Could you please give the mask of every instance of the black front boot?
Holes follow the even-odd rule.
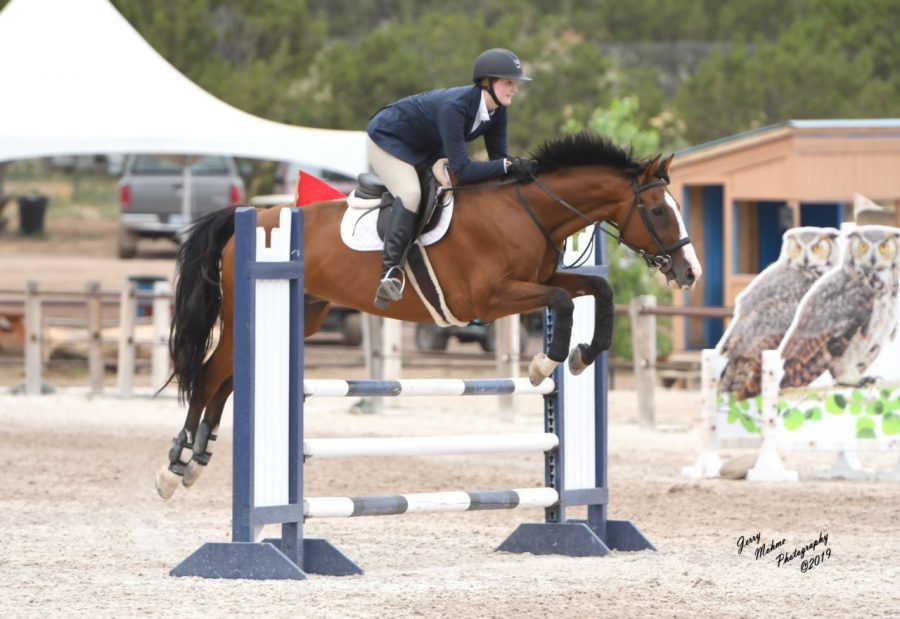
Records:
[[[407,249],[414,239],[417,220],[417,214],[405,208],[400,198],[395,198],[385,234],[384,244],[382,277],[375,298],[374,305],[380,309],[386,309],[390,303],[401,299],[405,282],[405,277],[402,271]]]

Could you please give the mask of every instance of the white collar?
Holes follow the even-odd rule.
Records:
[[[486,101],[484,97],[483,90],[480,99],[480,105],[473,125],[470,132],[474,132],[481,123],[489,121],[491,117],[487,107]]]

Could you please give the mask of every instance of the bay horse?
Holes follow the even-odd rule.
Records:
[[[605,278],[558,271],[563,242],[568,237],[591,224],[606,222],[618,231],[617,240],[638,252],[650,267],[660,269],[672,286],[691,288],[702,272],[676,202],[666,189],[672,157],[640,160],[606,139],[585,132],[545,142],[534,154],[538,173],[527,182],[498,181],[455,187],[453,220],[446,236],[427,250],[450,311],[460,320],[489,322],[507,316],[551,307],[557,314],[548,352],[535,355],[528,370],[531,383],[538,384],[568,357],[569,369],[577,375],[611,344],[614,312],[613,292]],[[156,478],[157,491],[168,499],[180,483],[190,487],[209,462],[219,421],[233,383],[234,206],[210,214],[196,221],[178,256],[174,314],[171,329],[170,350],[182,400],[189,404],[186,420]],[[381,311],[373,303],[381,271],[381,253],[352,251],[341,242],[340,225],[347,203],[341,200],[304,205],[305,337],[319,330],[332,303],[391,318],[416,322],[434,321],[424,305],[413,291]],[[596,303],[594,332],[590,343],[580,343],[569,352],[575,296],[593,295]],[[280,206],[258,212],[258,224],[269,230],[278,224]],[[222,321],[217,347],[207,359],[215,325]]]

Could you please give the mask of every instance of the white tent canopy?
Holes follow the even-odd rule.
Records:
[[[107,0],[12,0],[0,14],[0,81],[4,93],[0,100],[0,161],[58,155],[112,153],[220,154],[269,160],[299,161],[351,175],[367,171],[365,132],[303,128],[273,122],[245,113],[219,100],[190,81],[157,53]]]

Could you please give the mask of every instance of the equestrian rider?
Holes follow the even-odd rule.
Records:
[[[458,182],[477,182],[511,175],[520,180],[529,179],[537,167],[534,161],[520,157],[507,158],[507,108],[517,92],[519,81],[532,81],[524,73],[518,57],[509,50],[497,48],[485,51],[476,59],[473,69],[473,86],[459,86],[409,96],[382,108],[371,118],[367,128],[367,148],[370,165],[394,198],[394,204],[385,233],[382,276],[374,302],[376,307],[384,309],[392,302],[402,299],[402,269],[406,250],[413,240],[421,195],[420,181],[415,166],[422,164],[429,166],[445,155]],[[466,144],[483,135],[489,161],[473,161],[468,156]]]

